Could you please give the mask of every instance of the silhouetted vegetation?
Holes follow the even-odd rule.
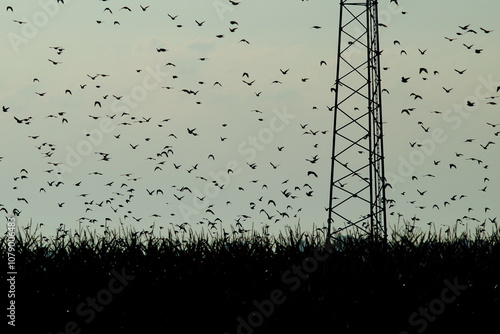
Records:
[[[379,331],[385,333],[416,332],[424,326],[423,316],[417,316],[409,324],[409,317],[434,300],[442,298],[448,283],[460,284],[461,290],[455,299],[451,290],[444,296],[454,301],[444,303],[445,309],[426,323],[425,333],[480,332],[489,326],[495,326],[500,309],[500,234],[479,232],[473,235],[461,234],[437,234],[403,230],[393,232],[386,248],[361,236],[333,238],[331,246],[326,247],[324,235],[319,231],[312,233],[290,230],[276,237],[254,232],[211,235],[189,231],[182,233],[169,232],[161,238],[148,233],[131,231],[109,232],[102,236],[86,231],[76,235],[65,234],[50,238],[24,230],[17,236],[17,327],[31,333],[117,333],[225,333],[248,333],[373,333]],[[259,326],[240,328],[242,318],[248,323],[250,314],[258,309],[254,303],[261,304],[277,290],[281,291],[280,303],[267,308],[268,316],[255,315],[252,321]],[[131,277],[121,290],[107,295],[101,291],[110,289],[110,282],[117,272]],[[99,296],[111,299],[91,316],[88,298]],[[0,239],[2,263],[6,264],[6,236]],[[114,289],[120,285],[115,279]]]

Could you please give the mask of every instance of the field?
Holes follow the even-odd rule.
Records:
[[[16,285],[17,329],[37,333],[128,333],[147,332],[226,333],[313,333],[325,332],[340,333],[365,333],[379,331],[386,333],[419,333],[486,332],[487,326],[495,326],[500,309],[500,235],[498,231],[489,233],[479,231],[474,234],[440,234],[403,229],[392,231],[387,246],[361,236],[334,238],[329,245],[321,232],[303,232],[299,229],[275,236],[250,231],[245,233],[222,233],[214,237],[189,231],[182,233],[169,232],[161,238],[152,234],[130,230],[111,231],[102,236],[88,230],[78,234],[60,234],[49,239],[29,229],[21,232],[16,239],[17,279]],[[7,260],[7,237],[0,238],[2,267]]]

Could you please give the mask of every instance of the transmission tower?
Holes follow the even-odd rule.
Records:
[[[383,140],[379,38],[378,9],[378,0],[352,1],[340,0],[340,11],[338,43],[337,71],[335,85],[335,97],[329,207],[328,214],[328,239],[340,232],[355,229],[362,234],[366,234],[376,241],[386,242],[387,238],[385,187]]]

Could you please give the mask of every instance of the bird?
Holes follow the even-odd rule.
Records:
[[[494,142],[490,141],[488,143],[484,145],[480,144],[481,147],[485,150],[487,149],[489,145],[495,144]]]
[[[492,30],[488,30],[481,27],[480,28],[484,33],[488,34],[494,31]]]
[[[62,63],[63,62],[59,62],[49,59],[47,60],[53,64],[53,65],[57,65]]]
[[[191,129],[187,128],[187,132],[192,135],[194,136],[198,136],[197,132],[196,134],[195,132],[196,128]]]
[[[430,127],[426,127],[428,128],[424,127],[422,124],[420,125],[422,129],[426,132],[429,132]]]
[[[318,176],[316,172],[312,171],[308,171],[307,174],[307,176],[313,176],[317,178],[318,178]]]

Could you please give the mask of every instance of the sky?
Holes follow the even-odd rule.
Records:
[[[68,230],[132,227],[141,230],[177,228],[186,222],[193,230],[222,228],[229,232],[232,227],[259,231],[265,226],[272,234],[299,223],[303,231],[326,226],[329,195],[334,95],[331,90],[335,81],[339,18],[339,1],[241,1],[236,6],[224,0],[206,1],[99,1],[85,2],[48,0],[28,3],[10,0],[0,10],[0,53],[1,59],[0,104],[5,107],[0,114],[2,214],[9,216],[19,209],[18,225],[43,224],[42,231],[51,235],[61,223]],[[495,64],[500,53],[499,24],[494,16],[500,9],[498,1],[400,0],[398,6],[388,0],[379,1],[380,40],[382,73],[386,177],[392,188],[387,188],[389,226],[407,221],[422,229],[445,229],[458,223],[458,228],[495,227],[500,185],[498,177],[500,116],[498,105],[500,70]]]

